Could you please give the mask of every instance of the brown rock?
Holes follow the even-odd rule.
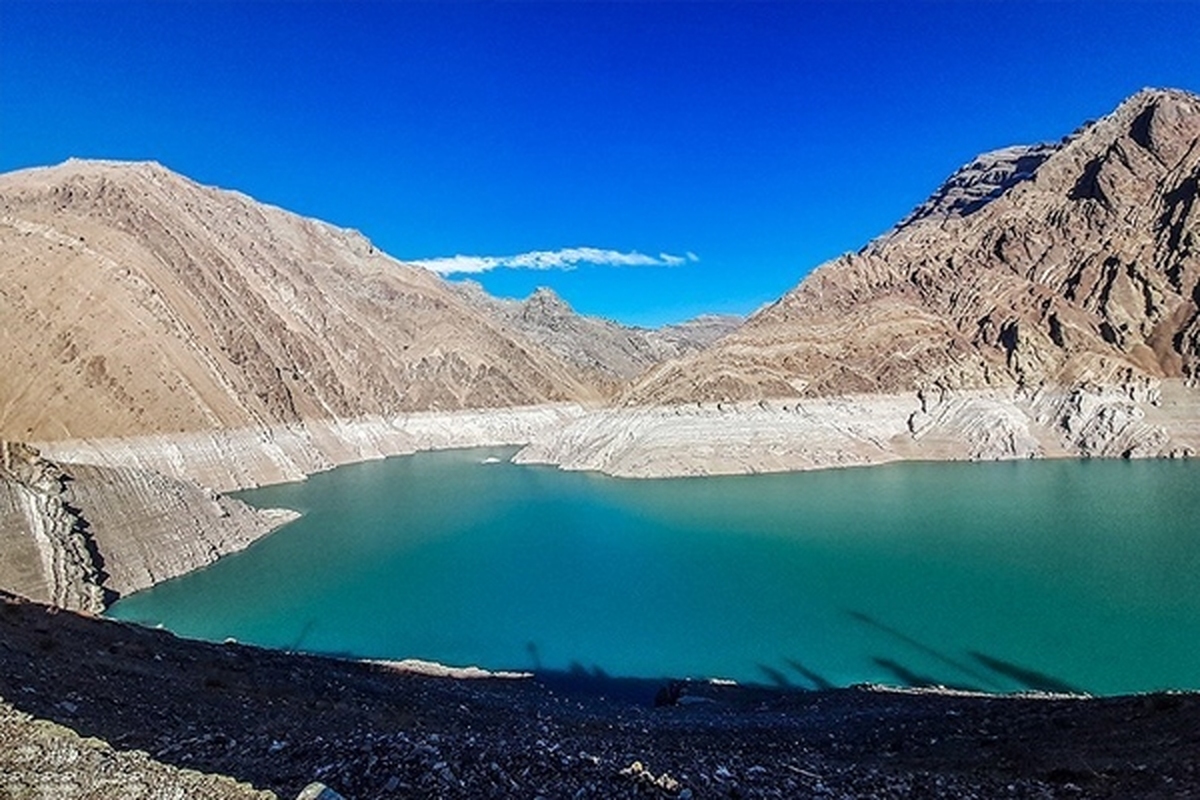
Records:
[[[699,354],[655,368],[625,395],[628,403],[649,404],[912,391],[925,387],[962,388],[1143,384],[1161,378],[1200,378],[1200,210],[1196,201],[1200,176],[1200,98],[1181,91],[1146,90],[1125,101],[1114,113],[1054,145],[1010,149],[980,157],[962,170],[895,229],[859,251],[823,265],[783,298],[752,317],[740,330]]]
[[[268,426],[302,420],[589,400],[597,395],[569,366],[543,348],[502,329],[430,272],[402,264],[376,250],[362,235],[266,206],[241,194],[200,186],[156,164],[70,161],[58,166],[0,175],[0,282],[4,287],[4,347],[0,349],[0,436],[29,441]]]

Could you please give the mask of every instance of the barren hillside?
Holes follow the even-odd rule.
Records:
[[[406,266],[374,249],[362,235],[266,206],[237,193],[200,186],[154,163],[73,162],[0,176],[0,294],[4,323],[0,330],[0,436],[35,441],[266,426],[302,420],[388,415],[409,411],[504,407],[597,397],[573,368],[540,346],[500,328],[430,272]]]
[[[1124,102],[1114,113],[1055,144],[1000,150],[969,163],[895,229],[859,251],[821,266],[785,297],[753,316],[741,329],[700,354],[655,369],[626,394],[629,403],[648,404],[900,392],[922,389],[1138,384],[1157,378],[1196,379],[1200,374],[1200,237],[1200,98],[1185,92],[1147,89]]]

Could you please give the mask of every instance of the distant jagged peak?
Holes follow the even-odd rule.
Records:
[[[543,286],[537,288],[522,304],[522,313],[528,316],[550,317],[554,318],[571,316],[575,315],[574,309],[559,295],[549,287]]]

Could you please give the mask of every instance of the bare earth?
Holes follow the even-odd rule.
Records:
[[[1200,697],[1190,694],[1098,699],[1047,696],[993,697],[861,688],[806,692],[685,683],[676,704],[654,707],[664,682],[617,681],[600,676],[547,674],[527,679],[458,679],[431,677],[388,666],[181,640],[166,632],[80,616],[4,597],[0,616],[0,796],[97,797],[96,793],[69,791],[124,773],[130,785],[173,786],[181,797],[246,797],[246,789],[222,782],[224,794],[208,794],[207,779],[191,771],[164,785],[163,772],[173,767],[227,776],[288,798],[317,779],[350,798],[466,797],[945,797],[1184,798],[1200,792]],[[117,755],[73,759],[66,772],[46,774],[47,754],[80,747],[73,735],[47,722],[105,740]]]

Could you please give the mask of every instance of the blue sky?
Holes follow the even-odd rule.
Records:
[[[880,234],[975,153],[1010,144],[1057,139],[1146,85],[1200,90],[1200,3],[1045,2],[577,3],[47,2],[0,1],[0,171],[56,163],[68,157],[154,159],[203,183],[237,189],[261,200],[362,231],[384,250],[404,260],[478,256],[471,264],[494,268],[471,276],[503,296],[524,296],[539,284],[552,286],[579,310],[638,324],[660,324],[707,311],[745,313],[781,295],[817,265]],[[557,251],[579,248],[595,262],[580,261]]]

